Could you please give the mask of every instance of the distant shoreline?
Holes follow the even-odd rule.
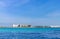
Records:
[[[1,28],[14,28],[12,27],[0,27]],[[60,27],[46,27],[49,28],[60,28]],[[19,27],[13,27],[16,28],[21,28]],[[23,28],[23,27],[22,26],[22,28]],[[26,26],[26,28],[27,28],[27,27]],[[31,28],[32,28],[32,27],[31,26]]]

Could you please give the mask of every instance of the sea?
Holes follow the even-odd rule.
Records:
[[[0,39],[60,39],[60,28],[0,28]]]

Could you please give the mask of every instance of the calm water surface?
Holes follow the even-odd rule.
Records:
[[[0,28],[0,39],[60,39],[60,28]]]

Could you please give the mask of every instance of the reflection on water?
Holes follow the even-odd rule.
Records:
[[[0,32],[0,39],[60,39],[60,29],[52,29],[48,31],[45,30],[43,33],[42,31],[36,32],[37,31],[33,32],[20,32],[21,30],[18,32]],[[48,29],[47,28],[47,30],[48,30]],[[31,29],[31,31],[32,31],[32,30]]]

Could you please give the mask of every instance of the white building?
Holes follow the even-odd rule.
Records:
[[[31,27],[31,25],[20,24],[20,27]]]
[[[60,26],[56,25],[54,26],[52,25],[49,27],[54,28],[60,28]]]
[[[13,27],[18,27],[19,24],[13,24]]]
[[[21,24],[13,24],[13,27],[31,27],[31,25],[27,25]]]

